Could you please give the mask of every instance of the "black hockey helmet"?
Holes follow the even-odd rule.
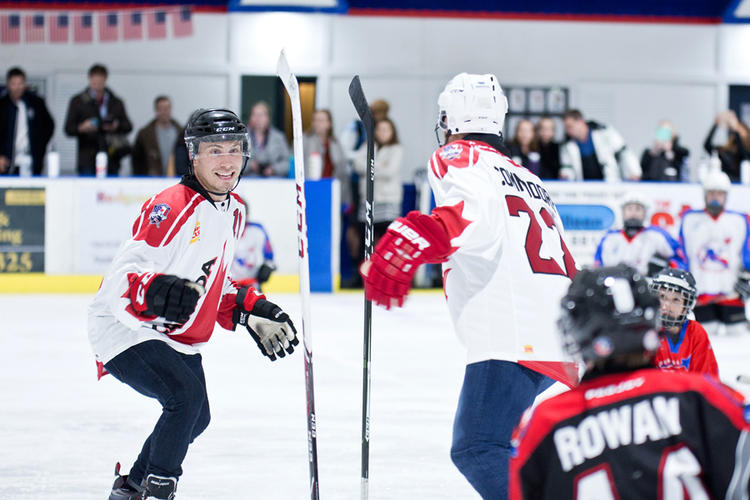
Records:
[[[692,310],[696,303],[697,293],[696,283],[695,279],[691,273],[682,269],[664,268],[653,279],[650,285],[651,290],[659,299],[663,291],[671,291],[679,293],[682,297],[684,306],[681,314],[676,317],[661,312],[661,326],[668,328],[682,326],[688,315]]]
[[[659,344],[658,325],[659,301],[650,291],[646,279],[631,267],[622,264],[617,266],[582,270],[578,272],[561,302],[562,310],[558,325],[563,338],[564,349],[575,359],[585,362],[606,360],[615,356],[655,351]]]
[[[184,132],[184,137],[190,160],[190,170],[192,174],[192,161],[198,153],[200,142],[212,141],[216,142],[227,141],[240,141],[242,145],[242,153],[245,158],[243,162],[243,172],[250,154],[250,145],[247,127],[233,111],[227,109],[215,108],[202,108],[193,112],[189,119]]]

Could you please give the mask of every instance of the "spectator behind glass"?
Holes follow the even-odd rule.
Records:
[[[539,175],[541,157],[539,151],[538,141],[535,136],[534,125],[529,119],[521,119],[516,125],[514,136],[512,140],[508,145],[514,162],[526,168],[536,175]]]
[[[65,133],[71,137],[76,137],[78,141],[77,168],[79,175],[91,176],[95,175],[95,158],[98,151],[105,151],[108,155],[108,175],[115,176],[119,173],[121,159],[131,152],[125,136],[133,127],[127,115],[123,101],[113,94],[106,84],[108,73],[106,67],[100,64],[94,64],[88,71],[88,87],[71,99],[68,108],[65,123]]]
[[[26,75],[22,69],[15,67],[8,70],[6,77],[7,92],[0,99],[0,175],[19,175],[20,171],[19,165],[23,163],[29,165],[29,174],[38,175],[42,173],[44,157],[47,145],[54,131],[54,122],[43,99],[26,88]]]
[[[168,176],[172,177],[176,175],[175,160],[175,150],[178,140],[183,134],[183,129],[171,116],[171,102],[167,96],[157,96],[154,102],[155,118],[144,127],[138,131],[132,154],[132,167],[133,175],[140,176]]]
[[[311,129],[305,134],[303,144],[305,156],[305,179],[331,178],[335,177],[339,180],[341,192],[341,203],[346,206],[351,204],[350,176],[346,158],[341,146],[333,134],[333,125],[331,113],[326,109],[319,109],[314,112],[311,124]]]
[[[734,111],[728,110],[718,114],[712,127],[704,143],[704,149],[710,154],[716,151],[721,162],[721,168],[729,177],[732,182],[740,182],[740,163],[744,160],[748,158],[748,152],[750,149],[750,132],[747,127],[743,122],[739,121]],[[713,137],[718,127],[727,129],[729,138],[724,145],[718,146],[713,145]]]
[[[598,180],[615,181],[623,179],[630,180],[639,180],[641,176],[641,167],[636,157],[627,147],[621,135],[614,128],[592,121],[585,121],[580,110],[568,110],[564,115],[565,131],[569,140],[560,146],[560,178],[568,180]]]
[[[391,222],[401,215],[402,192],[401,171],[403,156],[403,147],[399,142],[395,125],[388,117],[376,122],[374,134],[375,150],[374,158],[375,162],[374,200],[373,213],[374,236],[373,246],[377,243]],[[361,242],[364,241],[365,229],[365,216],[367,148],[365,143],[360,148],[354,162],[355,171],[359,174],[359,190],[360,202],[358,212],[359,238],[356,242],[358,246],[358,251],[351,254],[359,256],[354,268],[358,269],[364,257],[364,249]]]
[[[642,180],[679,182],[683,177],[683,168],[690,151],[680,145],[672,123],[668,121],[662,121],[656,131],[654,141],[651,147],[644,150],[641,158]]]
[[[542,179],[558,179],[560,168],[560,145],[555,141],[556,129],[555,121],[549,117],[542,117],[537,124],[537,137],[539,146],[540,160],[540,171],[538,175]]]
[[[289,170],[289,163],[290,151],[284,134],[279,130],[271,125],[270,118],[270,110],[267,103],[259,101],[252,107],[248,126],[251,143],[251,157],[248,167],[248,175],[265,177],[276,176],[286,177]]]

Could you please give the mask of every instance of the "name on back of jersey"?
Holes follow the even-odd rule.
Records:
[[[656,441],[680,434],[681,430],[679,399],[675,397],[656,396],[629,404],[623,404],[611,409],[606,409],[588,416],[575,425],[568,425],[555,430],[553,437],[554,443],[563,471],[567,472],[589,460],[596,458],[608,448],[613,450],[630,444],[639,445],[649,441]]]
[[[514,188],[520,193],[524,192],[533,198],[541,200],[549,207],[556,212],[557,212],[556,208],[547,191],[540,185],[529,180],[523,180],[516,174],[503,167],[497,166],[492,166],[496,171],[502,175],[502,185]]]

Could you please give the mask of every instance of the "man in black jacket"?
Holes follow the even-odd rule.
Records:
[[[44,157],[47,145],[54,132],[54,122],[43,99],[26,88],[26,76],[22,68],[12,67],[6,74],[7,92],[0,97],[0,175],[19,175],[19,167],[22,163],[30,161],[31,173],[38,176],[42,173]]]
[[[69,105],[65,122],[65,133],[69,136],[78,138],[77,172],[81,175],[95,175],[95,158],[98,151],[105,151],[108,155],[108,175],[115,176],[119,174],[120,160],[131,151],[125,135],[133,128],[127,115],[123,101],[113,94],[106,84],[108,73],[106,67],[100,64],[94,64],[88,71],[89,86],[72,98]]]

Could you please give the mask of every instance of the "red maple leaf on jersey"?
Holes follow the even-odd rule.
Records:
[[[457,237],[462,234],[465,229],[472,221],[467,219],[462,216],[464,206],[464,202],[463,201],[451,206],[441,206],[433,209],[432,214],[442,223],[446,230],[450,239]],[[456,251],[458,247],[453,247],[451,253]]]

